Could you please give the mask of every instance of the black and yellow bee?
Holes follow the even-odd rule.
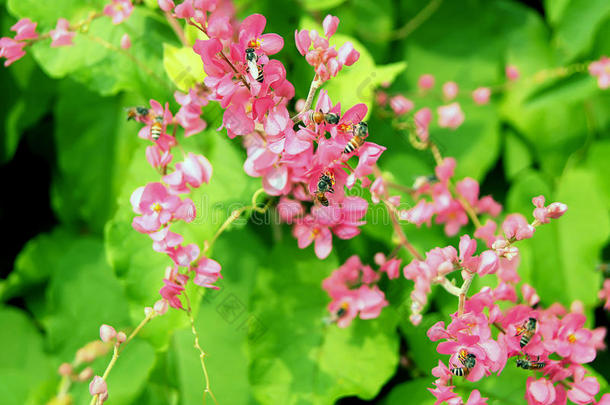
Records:
[[[255,52],[255,48],[247,48],[245,51],[246,59],[248,70],[252,77],[260,83],[264,80],[262,67],[257,64],[258,60],[258,57]]]
[[[348,154],[356,150],[364,144],[365,139],[368,135],[368,126],[366,122],[362,121],[353,127],[353,136],[347,144],[343,152],[344,154]]]
[[[450,372],[454,375],[459,376],[464,376],[468,374],[471,369],[475,367],[476,363],[476,357],[473,353],[468,353],[465,349],[461,349],[458,355],[458,359],[464,367],[454,367],[450,368]]]
[[[528,358],[526,359],[517,359],[516,363],[517,367],[522,368],[526,370],[532,370],[541,369],[545,367],[546,363],[540,361],[540,357],[538,355],[538,359],[535,361],[531,361],[528,356]]]
[[[516,336],[521,336],[520,343],[520,347],[522,348],[527,345],[535,333],[536,332],[537,320],[531,316],[523,325],[517,327],[517,332]]]
[[[310,120],[316,123],[316,124],[320,124],[324,122],[328,124],[332,124],[333,125],[338,124],[340,118],[338,114],[332,113],[324,113],[320,111],[311,111],[309,116]]]
[[[150,132],[152,139],[156,141],[160,138],[163,131],[163,117],[159,116],[156,116],[152,124],[150,130]]]
[[[127,108],[127,120],[142,120],[149,115],[149,109],[145,107],[139,106],[135,106],[137,107],[131,107]]]
[[[324,171],[318,180],[317,189],[314,194],[314,199],[324,206],[328,206],[329,202],[325,194],[326,192],[334,193],[333,187],[335,183],[335,177],[333,172],[329,171]]]

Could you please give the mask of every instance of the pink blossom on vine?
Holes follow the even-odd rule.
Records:
[[[479,87],[473,91],[472,96],[475,103],[479,105],[484,105],[488,103],[491,95],[491,89],[487,87]]]
[[[277,210],[281,221],[285,223],[292,224],[295,218],[301,217],[304,213],[304,209],[301,203],[298,201],[282,196],[277,206]]]
[[[104,7],[104,14],[112,18],[112,22],[116,25],[121,23],[127,19],[133,11],[133,5],[130,0],[112,0],[112,2]]]
[[[507,216],[502,225],[502,228],[507,239],[521,240],[530,238],[533,236],[535,229],[532,225],[529,224],[523,215],[519,214],[511,214]]]
[[[610,88],[610,58],[603,56],[599,60],[591,63],[588,68],[590,74],[597,77],[597,81],[598,85],[601,89],[606,89]]]
[[[580,366],[574,366],[574,371],[573,376],[574,382],[570,384],[571,388],[567,391],[567,397],[576,404],[583,405],[595,402],[595,397],[600,389],[600,385],[596,378],[591,376],[585,376],[586,370]]]
[[[266,18],[259,14],[252,14],[243,20],[238,32],[239,44],[239,50],[243,52],[247,48],[253,48],[258,51],[259,50],[266,55],[272,55],[277,53],[283,48],[284,42],[283,38],[277,34],[272,33],[268,34],[262,34],[266,25]]]
[[[402,259],[398,258],[386,258],[383,253],[377,253],[374,258],[376,264],[380,266],[379,271],[386,273],[389,279],[397,279],[400,275],[400,268]]]
[[[189,152],[186,156],[184,161],[180,162],[175,165],[175,171],[170,174],[163,177],[163,181],[168,185],[171,193],[174,194],[188,193],[190,190],[188,186],[194,188],[198,188],[204,183],[209,183],[211,178],[213,169],[211,163],[203,155],[195,154]]]
[[[192,263],[196,261],[199,256],[200,252],[199,247],[195,244],[190,244],[185,246],[179,245],[173,248],[169,248],[166,252],[171,259],[172,259],[176,266],[185,267],[189,267]]]
[[[21,58],[26,54],[23,49],[27,43],[25,42],[18,42],[11,38],[7,37],[2,37],[0,40],[0,58],[2,57],[6,59],[4,66],[6,67],[10,65]]]
[[[398,95],[391,98],[389,102],[392,109],[396,115],[403,115],[409,113],[414,107],[414,102],[401,95]]]
[[[520,73],[517,67],[513,65],[507,65],[505,69],[505,73],[507,77],[510,81],[514,81],[518,79],[520,77]]]
[[[131,40],[128,34],[125,34],[121,37],[120,44],[121,49],[129,49],[131,46]]]
[[[528,306],[533,306],[537,304],[540,300],[540,299],[534,288],[528,284],[523,284],[521,287],[521,292],[524,300]]]
[[[556,402],[558,395],[555,387],[552,382],[544,378],[536,379],[533,377],[528,377],[526,384],[526,391],[525,398],[527,401],[528,405],[550,405],[563,402],[559,401]],[[563,403],[565,403],[564,399]]]
[[[443,84],[442,89],[443,95],[446,101],[450,101],[454,99],[458,95],[459,91],[459,87],[457,83],[451,81]]]
[[[18,41],[29,40],[38,38],[38,34],[35,31],[37,24],[36,22],[32,22],[29,18],[22,18],[15,24],[9,29],[16,32],[14,39]]]
[[[471,392],[471,393],[466,403],[466,405],[486,405],[487,403],[488,398],[482,397],[479,391],[475,389]]]
[[[550,222],[550,219],[555,219],[560,217],[566,212],[568,207],[564,203],[555,202],[546,207],[544,206],[545,202],[545,199],[543,195],[533,198],[532,202],[536,207],[533,214],[536,219],[539,222],[543,224]]]
[[[132,226],[138,231],[144,233],[149,233],[156,232],[163,225],[169,222],[181,204],[180,198],[169,193],[168,189],[161,183],[155,182],[139,188],[134,191],[130,199],[134,212],[141,215],[133,219]]]
[[[171,267],[166,270],[166,277],[163,279],[164,285],[160,290],[160,294],[168,303],[172,308],[182,309],[183,307],[181,302],[179,296],[184,289],[184,286],[188,280],[187,276],[183,274],[179,274],[177,267],[171,268]]]
[[[206,122],[201,119],[202,107],[208,104],[208,99],[199,96],[192,87],[186,95],[178,91],[174,92],[174,97],[181,107],[175,117],[178,124],[185,129],[185,138],[204,130],[207,126]]]
[[[146,148],[146,158],[150,165],[155,168],[163,168],[167,167],[172,160],[173,156],[169,150],[164,151],[160,149],[157,145],[153,145]]]
[[[583,328],[586,318],[584,315],[570,313],[561,319],[561,323],[549,343],[545,338],[545,347],[556,352],[561,356],[568,359],[573,362],[581,364],[591,362],[596,356],[596,352],[595,343],[592,339],[593,334],[590,330]]]
[[[179,234],[170,231],[169,227],[162,227],[159,231],[150,233],[149,235],[153,241],[153,250],[163,253],[171,251],[175,247],[180,245],[183,241],[183,236]]]
[[[438,107],[437,112],[439,116],[438,125],[443,128],[447,128],[456,129],[463,123],[465,118],[462,110],[459,103],[455,102],[444,106]]]
[[[103,378],[99,376],[95,376],[91,382],[89,386],[89,391],[92,396],[97,395],[99,399],[102,403],[108,398],[107,386],[106,382]]]
[[[601,289],[598,294],[598,298],[599,298],[604,301],[604,307],[606,310],[610,310],[610,279],[609,279],[604,280],[602,291]]]
[[[100,326],[100,339],[104,342],[108,342],[115,338],[117,334],[116,330],[111,326],[106,324],[104,324]]]
[[[76,33],[70,31],[70,25],[69,21],[61,17],[57,22],[56,28],[49,32],[52,41],[50,46],[53,47],[68,46],[72,45],[72,39]]]
[[[173,10],[175,6],[174,2],[171,0],[158,0],[158,4],[161,10],[168,12]]]
[[[353,47],[352,42],[346,42],[337,50],[334,46],[330,48],[329,41],[336,31],[339,21],[337,17],[327,15],[324,20],[323,24],[325,37],[321,37],[317,31],[313,30],[307,30],[295,31],[295,42],[298,50],[305,58],[310,65],[313,66],[316,73],[321,81],[326,81],[337,74],[344,66],[350,66],[358,60],[360,55]]]
[[[199,260],[197,264],[193,269],[196,273],[194,277],[193,282],[198,285],[203,287],[215,289],[219,289],[219,287],[212,284],[217,281],[219,277],[222,278],[222,275],[220,273],[221,269],[221,265],[214,260],[204,257]]]
[[[422,90],[428,90],[434,87],[435,81],[435,79],[433,75],[429,74],[424,74],[419,77],[418,82],[418,87]]]

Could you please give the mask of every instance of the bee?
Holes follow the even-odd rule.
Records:
[[[315,200],[319,202],[324,206],[328,206],[329,202],[325,194],[327,192],[334,193],[333,187],[335,183],[335,178],[333,173],[329,171],[324,171],[318,180],[317,189],[314,194],[315,194]]]
[[[245,52],[248,70],[252,77],[260,83],[264,81],[262,68],[260,69],[257,63],[258,57],[255,52],[255,48],[247,48]]]
[[[540,356],[537,357],[539,358],[535,361],[531,361],[529,358],[525,359],[517,359],[516,363],[517,367],[522,368],[526,370],[534,370],[541,369],[545,367],[546,363],[540,361]]]
[[[161,135],[163,130],[163,126],[162,122],[164,118],[160,116],[156,116],[152,124],[150,129],[150,133],[153,140],[155,140],[155,141],[159,139]]]
[[[365,139],[368,135],[368,126],[366,122],[362,121],[355,126],[354,125],[353,132],[353,136],[347,144],[343,152],[344,154],[348,154],[356,150],[363,145]]]
[[[459,376],[464,376],[468,374],[471,369],[475,367],[476,363],[476,356],[473,354],[467,352],[467,351],[463,349],[459,351],[458,358],[461,363],[462,363],[463,367],[454,367],[450,368],[450,372],[454,375]]]
[[[537,320],[531,316],[522,326],[517,326],[517,332],[516,336],[521,336],[520,343],[520,347],[522,348],[527,345],[535,333],[536,332]]]
[[[320,111],[311,111],[309,116],[310,120],[316,123],[316,124],[320,124],[324,122],[328,124],[332,124],[333,125],[338,124],[340,118],[338,114],[332,113],[324,113]]]
[[[419,176],[416,178],[412,187],[415,191],[422,187],[430,183],[438,180],[436,176],[434,175],[429,175],[427,176]]]
[[[145,107],[138,106],[136,107],[131,107],[127,108],[127,120],[141,120],[145,118],[149,113],[149,109]]]

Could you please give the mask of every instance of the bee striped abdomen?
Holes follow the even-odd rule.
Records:
[[[156,141],[160,138],[163,128],[163,126],[160,122],[156,121],[151,125],[150,131],[152,139]]]
[[[460,367],[453,367],[455,368],[451,368],[450,371],[452,374],[460,377],[464,376],[464,369]]]
[[[358,149],[364,143],[364,139],[358,136],[353,136],[347,144],[343,152],[343,153],[348,154]]]
[[[263,74],[262,68],[261,70],[260,68],[258,76],[256,79],[259,83],[262,83],[264,79]]]
[[[530,340],[530,337],[527,335],[523,335],[520,340],[520,347],[522,348],[528,344]]]

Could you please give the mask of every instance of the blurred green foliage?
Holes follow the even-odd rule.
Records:
[[[531,197],[541,194],[571,207],[565,218],[539,229],[534,238],[521,244],[523,281],[536,287],[544,305],[583,301],[590,325],[608,323],[607,315],[594,315],[602,275],[596,270],[610,233],[610,92],[602,92],[585,72],[547,80],[526,80],[535,73],[610,55],[610,3],[606,0],[545,0],[538,10],[514,0],[413,0],[309,0],[237,2],[240,17],[256,12],[267,16],[267,31],[281,34],[287,43],[279,56],[299,97],[305,97],[313,74],[293,43],[295,28],[319,27],[327,12],[342,18],[334,42],[353,41],[361,60],[325,86],[334,102],[340,101],[344,110],[361,101],[369,106],[369,124],[374,141],[387,147],[379,166],[408,187],[418,175],[433,173],[432,157],[414,150],[374,104],[374,88],[389,82],[388,94],[405,93],[420,105],[435,108],[443,103],[440,97],[417,98],[416,81],[422,73],[433,73],[439,83],[454,80],[461,86],[460,100],[467,122],[455,132],[432,125],[431,136],[445,155],[458,158],[457,177],[472,176],[509,211],[531,216]],[[60,379],[56,371],[60,363],[72,360],[76,349],[97,338],[100,323],[131,331],[143,317],[143,307],[156,301],[168,258],[151,250],[151,239],[132,230],[129,197],[135,188],[159,178],[144,159],[145,144],[137,137],[138,125],[125,122],[124,108],[157,99],[176,107],[172,93],[202,79],[200,60],[182,46],[153,1],[145,1],[124,24],[113,26],[107,18],[94,21],[86,34],[76,36],[72,47],[51,49],[45,41],[33,46],[26,57],[0,72],[4,96],[0,102],[0,163],[11,162],[21,141],[54,147],[45,155],[52,170],[49,200],[58,225],[26,242],[0,286],[0,348],[0,397],[3,404],[43,404],[56,393]],[[287,226],[239,222],[219,239],[211,253],[224,267],[220,292],[190,289],[215,394],[223,404],[331,404],[343,397],[355,396],[382,404],[432,403],[430,369],[437,364],[436,351],[425,335],[427,328],[456,307],[453,298],[437,293],[421,327],[408,323],[408,282],[401,280],[384,286],[391,304],[377,320],[356,320],[347,330],[324,324],[328,300],[320,281],[353,253],[371,264],[375,253],[392,251],[390,228],[372,207],[362,234],[350,241],[335,241],[335,252],[324,261],[316,259],[311,248],[299,250]],[[110,404],[199,404],[203,378],[185,314],[174,310],[150,323],[127,349],[109,378]],[[215,168],[212,182],[192,195],[199,214],[194,223],[179,229],[188,241],[199,243],[211,237],[233,207],[247,204],[260,182],[247,176],[242,169],[245,154],[240,144],[217,132],[223,112],[213,102],[203,110],[209,129],[183,142],[184,150],[206,154]],[[47,2],[2,0],[1,25],[3,36],[17,19],[26,16],[39,23],[39,32],[53,28],[59,16],[75,21],[103,7],[105,0]],[[522,403],[525,377],[510,365],[502,376],[458,387],[465,392],[475,387],[496,403]],[[501,86],[506,64],[518,66],[524,79],[495,94],[489,106],[475,106],[468,93],[480,85]],[[406,226],[406,233],[421,250],[457,243],[438,228]],[[129,33],[136,62],[117,47],[122,34]],[[75,404],[88,402],[87,384],[73,385]],[[605,390],[610,363],[599,361],[593,364]],[[428,6],[432,13],[414,27],[412,19]],[[92,367],[100,375],[107,359],[98,359]],[[198,34],[187,29],[188,39]]]

